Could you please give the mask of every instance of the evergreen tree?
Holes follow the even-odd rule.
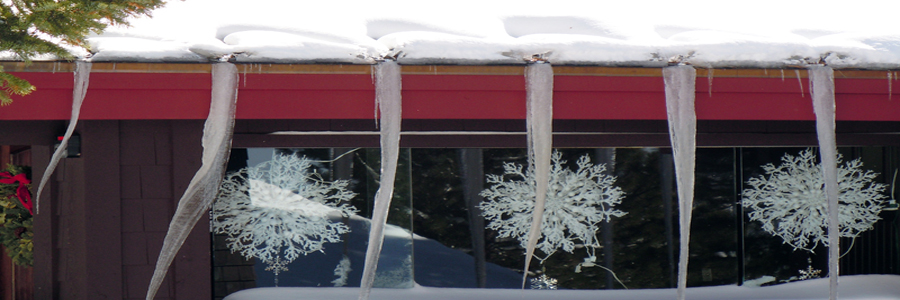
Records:
[[[60,44],[83,47],[85,37],[91,32],[100,32],[110,25],[127,25],[128,16],[149,15],[150,11],[163,5],[165,0],[5,0],[0,2],[0,51],[10,51],[27,63],[37,55],[49,54],[66,59],[72,59],[72,55]],[[34,90],[34,86],[24,80],[3,72],[2,66],[0,69],[0,105],[11,104],[11,94],[25,95]]]

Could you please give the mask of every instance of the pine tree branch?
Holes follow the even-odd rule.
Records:
[[[0,51],[8,51],[16,54],[18,58],[28,63],[36,56],[50,54],[62,59],[70,60],[74,57],[63,45],[84,47],[86,36],[92,32],[102,32],[108,25],[128,25],[128,18],[142,15],[149,16],[152,10],[164,5],[163,0],[112,0],[96,1],[74,0],[7,0],[0,2]],[[11,95],[27,95],[36,88],[22,79],[4,72],[0,69],[0,105],[9,105],[12,101]]]

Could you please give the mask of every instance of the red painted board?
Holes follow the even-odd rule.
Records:
[[[241,74],[237,116],[242,119],[374,119],[374,85],[369,74]],[[211,81],[208,73],[93,73],[82,113],[82,119],[203,119],[207,116]],[[403,76],[404,119],[521,119],[525,117],[525,98],[524,77],[520,75],[424,75],[416,74]],[[559,119],[661,120],[665,118],[664,85],[660,77],[601,76],[566,76],[555,77],[554,100],[554,118]],[[701,76],[696,83],[697,117],[702,120],[814,120],[807,79],[791,78],[714,78],[712,85]],[[12,105],[0,108],[0,120],[64,120],[69,118],[71,103],[72,73],[14,73],[38,86],[37,91],[26,97],[16,97]],[[888,95],[888,89],[897,94],[885,79],[840,79],[836,80],[837,120],[900,121],[900,95]]]

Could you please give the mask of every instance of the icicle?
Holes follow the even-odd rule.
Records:
[[[784,82],[785,80],[784,69],[780,69],[781,81]]]
[[[88,89],[91,69],[92,65],[90,62],[78,61],[76,64],[76,69],[74,75],[74,79],[73,96],[70,120],[66,131],[63,138],[51,158],[47,168],[44,172],[38,187],[34,201],[34,214],[39,213],[39,208],[42,192],[59,163],[66,153],[68,142],[74,131],[78,121],[82,104]]]
[[[798,83],[800,90],[801,97],[805,97],[801,78],[799,70],[794,70]]]
[[[887,72],[888,91],[889,101],[891,101],[892,95],[892,72]]]
[[[839,270],[839,223],[838,200],[837,165],[837,155],[835,133],[835,114],[834,81],[833,69],[825,66],[814,65],[809,67],[809,73],[810,89],[813,100],[820,154],[824,178],[828,212],[829,261],[830,300],[837,300],[837,289]]]
[[[192,179],[180,200],[170,223],[147,293],[146,299],[153,299],[178,251],[198,220],[205,216],[217,192],[225,171],[225,167],[230,153],[234,122],[239,77],[235,65],[228,63],[219,63],[212,66],[212,88],[209,114],[204,127],[202,141],[203,150],[201,159],[202,165]]]
[[[666,103],[670,137],[673,153],[679,204],[680,230],[680,250],[678,270],[677,300],[685,300],[689,243],[694,189],[696,138],[695,92],[696,70],[690,66],[674,66],[663,69],[666,97]]]
[[[247,77],[247,71],[248,67],[247,65],[243,65],[242,68],[243,68],[241,76],[242,76],[242,86],[245,87],[246,87]]]
[[[714,69],[710,67],[711,68],[708,68],[707,78],[708,80],[708,87],[709,97],[712,97],[712,93],[713,79]]]
[[[399,150],[400,129],[401,121],[401,92],[402,88],[401,77],[401,68],[395,61],[384,61],[376,66],[375,70],[376,74],[376,105],[380,111],[381,153],[381,172],[380,185],[375,197],[375,202],[369,235],[368,244],[361,283],[360,300],[368,299],[376,276],[376,269],[384,238],[384,228],[388,214],[394,186]]]
[[[526,252],[525,264],[522,285],[524,290],[527,280],[528,272],[536,244],[541,234],[541,225],[549,182],[549,177],[552,146],[552,102],[553,76],[552,66],[548,63],[536,63],[526,66],[526,83],[527,111],[526,120],[529,163],[529,169],[535,171],[535,204]]]

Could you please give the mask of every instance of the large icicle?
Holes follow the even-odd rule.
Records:
[[[217,192],[224,175],[226,165],[231,149],[237,94],[238,75],[236,66],[229,63],[217,63],[212,66],[212,88],[209,114],[204,127],[202,141],[203,150],[201,167],[195,174],[180,200],[167,232],[146,297],[147,300],[153,299],[166,275],[168,269],[182,245],[198,220],[205,215]]]
[[[830,299],[833,300],[837,299],[837,290],[839,270],[839,255],[840,250],[839,239],[838,187],[837,174],[837,155],[835,133],[835,105],[833,68],[815,65],[809,67],[809,75],[810,89],[813,100],[813,105],[816,118],[816,124],[827,204],[828,222],[829,261]]]
[[[90,62],[78,61],[76,64],[76,69],[74,75],[73,100],[70,121],[60,145],[51,157],[48,167],[44,172],[38,187],[34,203],[34,214],[38,213],[41,195],[46,184],[54,172],[58,164],[67,151],[68,142],[74,131],[78,121],[82,104],[88,89],[91,69],[92,65]]]
[[[380,112],[381,152],[381,172],[380,185],[375,197],[375,202],[371,224],[359,298],[361,300],[368,299],[376,276],[376,270],[384,238],[384,230],[392,197],[398,160],[401,118],[401,92],[402,88],[401,77],[401,67],[394,61],[385,61],[375,66],[376,104]]]
[[[690,234],[690,228],[693,202],[696,142],[695,88],[696,72],[692,66],[681,65],[664,68],[663,73],[665,85],[666,103],[670,137],[674,159],[679,207],[680,255],[679,255],[677,300],[685,300]]]
[[[526,284],[530,263],[533,256],[535,247],[541,234],[541,225],[549,182],[552,148],[552,103],[553,73],[552,66],[548,63],[535,63],[526,67],[526,86],[527,108],[526,122],[527,132],[527,142],[529,161],[529,168],[535,172],[535,203],[529,237],[527,245],[522,287],[524,289]]]

